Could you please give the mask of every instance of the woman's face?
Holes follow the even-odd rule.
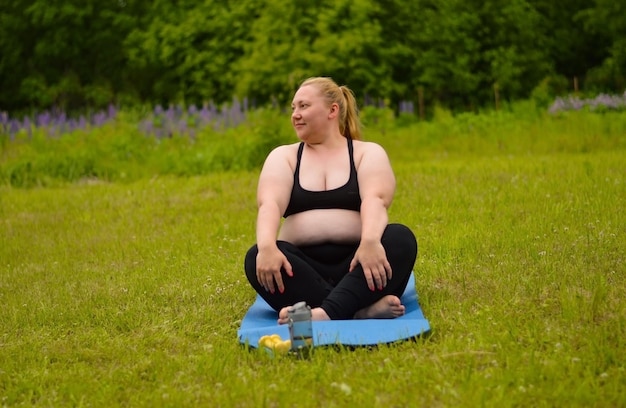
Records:
[[[309,140],[316,135],[325,135],[330,124],[330,120],[331,109],[321,94],[315,86],[307,85],[300,88],[295,94],[292,103],[292,113],[291,120],[294,128],[299,139],[305,141]]]

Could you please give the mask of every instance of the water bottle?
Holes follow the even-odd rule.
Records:
[[[301,356],[305,356],[313,345],[312,326],[312,319],[311,308],[303,301],[295,304],[288,309],[289,329],[291,344],[291,350]]]

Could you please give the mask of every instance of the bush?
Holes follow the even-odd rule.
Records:
[[[193,132],[175,131],[168,134],[146,134],[139,114],[123,112],[97,126],[78,127],[59,135],[48,128],[30,125],[12,134],[0,132],[0,184],[18,187],[47,186],[87,179],[107,181],[129,181],[161,175],[191,176],[226,171],[259,171],[268,153],[278,145],[297,142],[287,114],[276,109],[261,109],[245,113],[245,120],[234,126],[216,126],[211,122],[195,127]],[[626,143],[626,113],[618,111],[607,111],[600,115],[587,109],[580,111],[565,111],[558,115],[549,115],[531,100],[504,106],[500,111],[456,114],[438,107],[430,121],[415,121],[408,118],[395,118],[390,109],[369,107],[363,108],[364,139],[383,144],[392,159],[414,161],[420,158],[454,154],[492,154],[545,153],[549,150],[584,152],[590,149],[621,149]]]

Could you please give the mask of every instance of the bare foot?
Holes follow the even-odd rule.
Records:
[[[313,321],[330,320],[330,319],[326,313],[321,307],[311,309],[312,319]],[[288,311],[291,306],[289,306],[281,309],[279,313],[278,324],[287,324],[289,321],[288,315]]]
[[[393,295],[386,295],[373,304],[358,311],[353,318],[358,319],[387,319],[399,317],[405,314],[405,307],[397,296]]]

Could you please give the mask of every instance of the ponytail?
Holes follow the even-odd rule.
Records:
[[[345,102],[343,111],[341,112],[340,131],[346,137],[355,140],[361,140],[361,125],[356,100],[352,91],[346,86],[344,85],[339,87],[342,92]]]

